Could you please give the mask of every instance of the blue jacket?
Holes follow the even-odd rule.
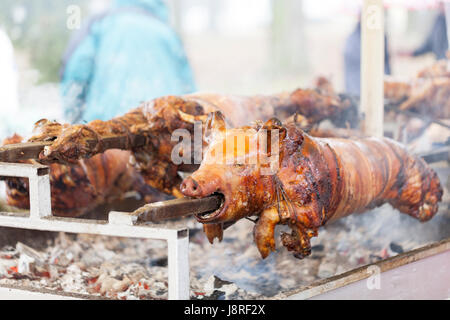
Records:
[[[196,90],[191,69],[187,60],[181,41],[168,24],[168,11],[162,0],[115,0],[112,8],[107,12],[91,19],[89,23],[72,38],[64,58],[61,76],[61,88],[65,118],[70,122],[90,121],[95,119],[106,120],[126,112],[143,102],[160,96],[186,94]]]

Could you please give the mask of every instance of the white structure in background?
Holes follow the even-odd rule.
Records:
[[[10,135],[13,131],[13,125],[16,121],[18,114],[19,103],[18,102],[18,73],[14,55],[14,48],[7,34],[0,27],[0,143],[6,135]]]
[[[0,113],[2,117],[7,114],[15,113],[18,109],[18,94],[17,90],[18,74],[14,56],[14,49],[8,35],[0,28],[0,101]]]

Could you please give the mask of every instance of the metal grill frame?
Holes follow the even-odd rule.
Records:
[[[421,247],[378,262],[357,268],[336,276],[330,277],[316,282],[304,287],[279,294],[278,299],[299,300],[311,299],[316,300],[349,300],[359,299],[366,300],[389,299],[405,299],[409,300],[420,299],[450,299],[450,274],[448,270],[450,263],[450,238]],[[366,284],[373,273],[374,267],[379,273],[380,288],[372,288]]]
[[[168,300],[187,300],[190,296],[189,257],[189,230],[185,228],[169,228],[162,225],[142,224],[137,224],[136,217],[127,212],[110,211],[108,221],[102,220],[91,220],[85,219],[56,217],[52,215],[49,168],[39,164],[0,163],[0,176],[28,178],[29,182],[30,207],[29,216],[18,215],[8,212],[0,212],[0,226],[14,228],[28,229],[44,231],[62,232],[82,234],[91,234],[131,238],[139,238],[161,240],[167,241],[168,251]]]

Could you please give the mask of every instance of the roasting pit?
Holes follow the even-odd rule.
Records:
[[[393,271],[405,274],[413,271],[401,269],[418,262],[449,265],[450,214],[448,208],[448,199],[444,199],[439,214],[429,222],[422,224],[385,206],[364,214],[350,216],[323,228],[313,240],[312,256],[302,260],[295,259],[278,244],[279,251],[262,261],[252,241],[252,222],[245,220],[227,229],[222,243],[211,246],[201,231],[201,226],[192,218],[175,220],[164,223],[164,227],[173,230],[189,229],[190,299],[287,299],[326,298],[338,290],[354,287],[353,298],[362,292],[357,283],[365,284],[370,274],[366,272],[371,264],[379,266],[383,275]],[[103,298],[116,299],[161,299],[174,298],[168,295],[167,245],[163,241],[128,238],[123,232],[119,238],[102,235],[61,233],[53,234],[40,246],[33,240],[19,237],[23,230],[7,229],[20,241],[0,248],[0,297],[43,298],[60,298],[93,299]],[[438,164],[437,170],[444,185],[450,172],[446,166]],[[35,224],[34,229],[58,231],[58,228],[44,228]],[[96,225],[93,221],[71,219]],[[338,298],[352,297],[345,293]],[[381,294],[378,289],[369,292]],[[382,275],[381,288],[385,288]],[[383,291],[384,297],[392,297]],[[9,227],[19,227],[8,223]],[[441,287],[449,284],[442,282]],[[152,227],[160,228],[161,224]]]

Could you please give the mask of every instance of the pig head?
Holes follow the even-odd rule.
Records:
[[[207,144],[201,165],[191,176],[185,179],[181,185],[181,192],[186,196],[197,198],[201,198],[216,194],[222,195],[222,204],[217,211],[196,215],[196,219],[204,225],[204,230],[211,244],[215,238],[222,239],[224,228],[240,219],[256,216],[257,220],[254,230],[254,238],[262,257],[267,257],[271,251],[275,250],[274,230],[277,223],[286,223],[290,219],[288,204],[284,200],[286,195],[277,176],[284,158],[289,150],[295,151],[301,144],[303,137],[298,130],[290,136],[279,120],[273,118],[265,123],[257,123],[253,126],[226,130],[225,120],[220,111],[210,114],[205,126],[204,139]],[[298,256],[302,257],[308,254],[308,244],[306,251],[296,243],[307,236],[294,234],[295,240],[289,235],[282,235],[291,249],[295,249]]]

